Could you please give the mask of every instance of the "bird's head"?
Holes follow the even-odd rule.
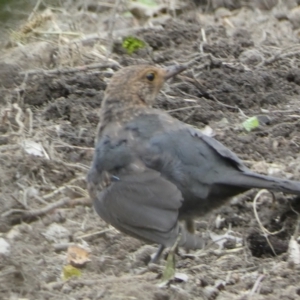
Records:
[[[133,66],[125,67],[114,74],[109,83],[105,92],[104,105],[110,103],[119,101],[126,105],[139,105],[152,106],[158,93],[162,87],[165,81],[186,69],[186,65],[175,65],[165,68],[161,68],[149,65],[135,65]]]

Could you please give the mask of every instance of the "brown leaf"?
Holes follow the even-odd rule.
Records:
[[[85,249],[79,246],[74,245],[68,247],[67,255],[67,259],[68,263],[75,267],[80,267],[84,266],[87,262],[91,261],[89,258],[89,252]]]

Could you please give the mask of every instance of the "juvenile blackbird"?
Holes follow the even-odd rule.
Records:
[[[165,81],[186,69],[182,64],[163,69],[147,65],[125,67],[114,74],[107,87],[101,109],[100,121],[93,161],[87,177],[88,189],[96,210],[102,219],[124,233],[143,240],[161,245],[157,258],[164,247],[172,246],[180,233],[181,237],[179,245],[189,249],[202,248],[203,242],[193,234],[193,219],[207,213],[223,204],[231,197],[253,188],[261,188],[293,194],[300,195],[300,182],[276,178],[257,174],[248,169],[236,155],[223,145],[214,139],[205,135],[199,130],[172,117],[164,111],[152,108],[158,93]],[[185,221],[185,228],[180,224],[181,220]]]

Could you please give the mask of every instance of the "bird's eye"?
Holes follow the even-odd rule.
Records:
[[[153,73],[148,73],[146,76],[146,77],[149,81],[153,81],[155,77],[155,74]]]

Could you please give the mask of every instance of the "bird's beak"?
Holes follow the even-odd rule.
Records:
[[[165,68],[164,67],[165,73],[164,79],[167,80],[172,77],[173,77],[178,74],[187,69],[187,66],[185,65],[172,65],[174,66],[170,66]]]

